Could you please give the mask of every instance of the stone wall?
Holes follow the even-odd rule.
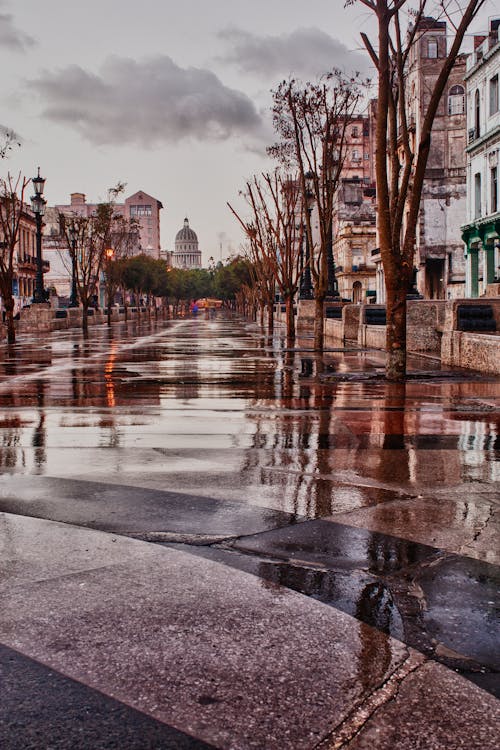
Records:
[[[303,334],[307,332],[312,334],[314,329],[315,311],[315,300],[299,300],[297,306],[297,317],[296,321],[297,333]]]
[[[461,367],[500,375],[500,337],[498,333],[477,333],[461,331],[451,331],[444,335],[441,360],[443,364]]]
[[[45,304],[39,304],[23,309],[19,320],[15,322],[16,335],[31,334],[82,327],[82,308],[68,308],[66,317],[56,317],[56,310]],[[107,323],[107,313],[103,310],[97,310],[87,317],[89,326],[100,325]],[[129,320],[147,316],[147,308],[129,308],[128,315]],[[118,308],[112,308],[111,322],[125,321],[125,312],[120,312]],[[5,340],[7,335],[6,325],[0,323],[0,341]],[[161,315],[165,312],[166,308],[161,308]]]
[[[358,341],[358,332],[360,320],[361,305],[346,305],[343,310],[343,317],[342,321],[344,329],[343,332],[343,339],[350,341]]]
[[[342,320],[330,319],[325,319],[324,340],[326,345],[342,345],[344,341],[344,325]]]
[[[431,354],[440,357],[441,341],[445,320],[446,300],[415,300],[407,302],[407,349],[411,352]]]
[[[371,325],[362,323],[359,327],[358,343],[361,347],[368,348],[385,349],[386,343],[386,326],[382,325]]]
[[[500,297],[489,297],[485,299],[460,299],[447,302],[441,351],[441,360],[443,364],[457,366],[496,374],[500,374]],[[479,306],[481,303],[489,305],[492,309],[496,324],[497,332],[458,331],[458,309],[459,305]]]

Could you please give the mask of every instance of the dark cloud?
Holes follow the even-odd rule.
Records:
[[[24,51],[35,44],[34,39],[17,28],[14,23],[12,14],[0,11],[0,49],[2,47],[17,51]],[[0,2],[0,6],[4,6],[4,2]]]
[[[276,36],[259,36],[235,27],[231,27],[218,32],[218,38],[228,45],[228,52],[218,57],[219,61],[236,65],[243,72],[257,75],[269,79],[269,77],[294,75],[302,77],[316,77],[337,67],[349,73],[355,71],[366,73],[368,69],[368,62],[365,54],[350,51],[347,46],[317,28],[302,28],[287,34]]]
[[[232,136],[257,134],[261,125],[261,119],[252,101],[243,93],[225,86],[215,74],[205,69],[179,67],[166,55],[139,61],[118,57],[108,58],[99,74],[89,73],[80,67],[73,65],[56,72],[46,72],[28,84],[41,95],[44,116],[56,123],[68,125],[79,131],[85,138],[96,144],[123,143],[135,143],[144,146],[178,142],[189,137],[201,140],[223,140]]]

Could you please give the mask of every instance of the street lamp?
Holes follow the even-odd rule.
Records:
[[[302,300],[308,300],[313,299],[313,295],[310,266],[311,260],[311,251],[307,226],[310,225],[310,219],[314,202],[314,174],[310,172],[305,173],[306,191],[306,209],[308,216],[308,225],[305,226],[305,261],[301,277],[299,298]]]
[[[77,278],[77,260],[76,256],[78,232],[74,223],[72,223],[68,230],[68,234],[71,246],[72,274],[71,292],[69,306],[71,308],[78,307]]]
[[[108,326],[111,322],[111,306],[112,302],[111,297],[113,289],[113,285],[111,277],[111,264],[114,258],[115,252],[113,248],[109,247],[104,251],[106,263],[105,268],[105,290],[107,298],[107,312]]]
[[[42,243],[42,218],[45,212],[46,203],[43,194],[45,179],[40,176],[40,168],[38,168],[38,175],[32,179],[33,186],[36,194],[31,198],[31,204],[36,220],[36,266],[37,264],[35,289],[33,303],[41,303],[46,302],[46,293],[44,289],[43,276]]]

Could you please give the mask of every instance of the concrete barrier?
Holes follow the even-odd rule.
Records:
[[[416,353],[425,353],[439,357],[441,350],[441,341],[444,328],[447,301],[443,300],[416,300],[407,302],[407,350]]]
[[[441,350],[441,360],[443,364],[461,367],[500,375],[500,298],[488,297],[487,298],[465,299],[459,299],[447,302]],[[495,320],[497,332],[464,331],[458,330],[460,321],[460,309],[467,306],[474,307],[482,306],[481,304],[489,306]]]

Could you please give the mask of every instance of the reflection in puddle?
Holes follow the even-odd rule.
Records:
[[[143,322],[138,326],[118,324],[111,331],[97,325],[85,341],[78,331],[57,332],[41,343],[29,339],[5,353],[0,365],[0,419],[10,419],[13,409],[22,421],[27,409],[35,411],[36,436],[24,422],[18,429],[15,447],[8,429],[1,434],[2,465],[26,471],[45,471],[71,473],[79,463],[68,455],[58,463],[55,451],[61,447],[111,448],[136,451],[162,451],[146,461],[158,473],[170,474],[168,455],[193,449],[209,463],[211,450],[228,459],[213,458],[212,468],[203,481],[204,492],[226,485],[228,472],[234,477],[233,485],[253,503],[260,503],[312,518],[363,507],[393,502],[395,494],[411,497],[432,492],[437,487],[459,488],[463,483],[490,483],[499,480],[499,422],[497,414],[498,382],[479,376],[413,379],[400,386],[366,378],[380,371],[384,356],[378,352],[334,351],[321,356],[305,351],[286,349],[279,332],[273,337],[263,336],[257,327],[220,316],[212,321]],[[142,430],[134,430],[128,417],[137,408],[143,417]],[[186,413],[198,409],[196,429],[187,428]],[[356,372],[366,379],[339,380],[335,377]],[[119,462],[123,473],[139,463]],[[38,451],[36,461],[25,454],[30,448]],[[43,420],[39,384],[43,383]],[[373,490],[362,488],[371,482]],[[344,486],[351,486],[350,498]]]

